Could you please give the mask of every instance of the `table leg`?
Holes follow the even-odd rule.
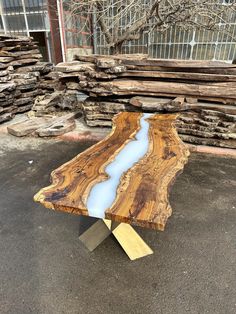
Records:
[[[79,238],[82,243],[90,250],[88,251],[92,251],[108,237],[111,233],[111,221],[107,220],[105,223],[105,220],[99,220],[95,223],[82,234]],[[110,224],[110,228],[109,226]]]
[[[112,233],[115,237],[119,243],[130,259],[130,260],[134,260],[154,253],[153,252],[152,250],[138,234],[132,227],[131,225],[124,223],[120,223],[119,225],[112,230]]]
[[[103,220],[99,220],[81,235],[79,238],[88,249],[92,251],[100,244],[110,235],[113,234],[123,249],[131,260],[134,260],[154,253],[152,250],[129,224],[113,222],[104,218]]]

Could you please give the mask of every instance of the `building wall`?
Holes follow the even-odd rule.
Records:
[[[32,36],[40,42],[40,48],[45,60],[57,63],[63,60],[68,61],[73,60],[74,54],[90,54],[94,52],[101,54],[109,54],[109,50],[106,44],[104,36],[101,32],[96,21],[96,16],[94,16],[93,25],[90,17],[78,15],[72,17],[65,1],[63,0],[0,0],[0,33],[8,33]],[[204,30],[193,30],[189,31],[183,30],[173,27],[163,34],[159,34],[157,31],[147,32],[143,34],[139,40],[127,42],[123,45],[122,53],[144,53],[155,58],[166,58],[187,59],[194,60],[198,59],[207,60],[219,60],[232,61],[236,56],[236,12],[230,18],[230,23],[221,25],[222,32],[212,32]],[[124,20],[122,28],[129,22]],[[110,20],[112,20],[112,9],[111,14]],[[224,33],[225,29],[229,33]]]
[[[0,0],[0,10],[1,8],[0,28],[2,32],[12,33],[16,34],[17,33],[27,35],[32,31],[50,31],[50,27],[49,22],[47,8],[47,0]]]
[[[61,11],[63,30],[64,36],[64,42],[65,58],[67,62],[73,60],[73,55],[78,54],[85,55],[93,53],[92,24],[90,16],[88,17],[78,14],[73,16],[70,11],[69,7],[65,1],[63,1],[63,6],[61,7],[62,13]],[[58,0],[61,2],[63,0]]]
[[[49,18],[48,13],[47,0],[0,0],[0,32],[3,33],[17,35],[17,34],[22,35],[31,36],[35,38],[35,40],[39,40],[39,47],[44,57],[44,61],[51,61],[52,59],[51,43],[50,28]]]
[[[56,64],[62,61],[72,61],[75,54],[91,54],[93,50],[92,44],[91,27],[90,23],[84,28],[82,32],[77,32],[86,19],[83,16],[71,17],[63,0],[0,0],[0,33],[31,36],[39,43],[39,47],[44,58],[44,61],[52,61]]]

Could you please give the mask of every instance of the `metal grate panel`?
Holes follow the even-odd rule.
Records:
[[[124,43],[122,49],[122,53],[147,53],[150,57],[157,58],[165,58],[197,60],[215,60],[230,61],[236,57],[236,44],[235,40],[236,36],[236,12],[232,12],[229,18],[230,22],[229,24],[220,24],[221,31],[223,32],[202,30],[183,30],[178,27],[173,26],[164,33],[160,34],[156,30],[142,34],[140,39]],[[103,54],[110,54],[104,37],[96,22],[94,41],[96,53]],[[126,16],[121,22],[120,28],[132,24],[133,18],[132,16]],[[115,9],[112,5],[112,0],[110,0],[111,8],[109,12],[110,17],[107,20],[108,24],[112,23],[112,16]],[[223,31],[227,29],[227,33]],[[229,33],[233,34],[230,37]]]

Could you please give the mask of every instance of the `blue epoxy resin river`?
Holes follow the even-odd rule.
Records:
[[[149,123],[146,119],[153,114],[144,113],[140,119],[140,124],[141,128],[137,133],[134,139],[127,143],[111,163],[106,166],[105,171],[109,176],[107,180],[94,185],[91,190],[87,200],[87,208],[90,216],[100,218],[104,218],[106,210],[111,207],[116,197],[116,193],[122,174],[132,167],[137,162],[144,157],[148,150],[149,142],[148,134],[149,130]]]

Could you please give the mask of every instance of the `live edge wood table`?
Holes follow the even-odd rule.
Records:
[[[188,159],[189,151],[179,138],[175,128],[176,114],[148,114],[124,112],[115,116],[113,120],[113,128],[111,132],[105,139],[94,145],[57,169],[52,172],[51,177],[52,184],[40,190],[33,198],[48,208],[75,214],[100,218],[97,222],[80,236],[80,240],[85,244],[90,251],[94,250],[104,239],[113,234],[131,260],[154,253],[130,225],[134,225],[159,230],[163,230],[172,211],[168,198],[168,192],[171,185],[176,176],[183,168]]]

